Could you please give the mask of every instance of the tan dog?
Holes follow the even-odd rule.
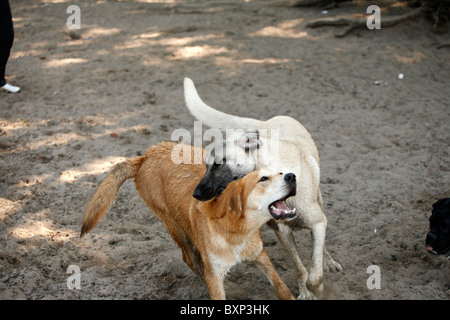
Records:
[[[283,200],[295,194],[296,186],[295,175],[270,172],[266,170],[252,172],[244,177],[229,184],[220,196],[210,201],[201,202],[192,197],[194,189],[207,170],[205,164],[173,164],[171,156],[175,143],[165,142],[149,148],[144,156],[131,158],[114,166],[98,187],[88,205],[82,223],[81,237],[90,231],[105,214],[112,204],[121,185],[129,178],[135,178],[136,189],[144,201],[164,224],[174,240],[182,250],[183,259],[194,272],[205,280],[212,299],[225,299],[223,281],[228,271],[240,261],[249,260],[254,261],[265,273],[274,287],[277,296],[281,299],[294,299],[290,291],[276,271],[263,247],[259,228],[270,219],[287,219],[295,217],[295,210],[290,210]],[[193,146],[191,155],[195,154]]]

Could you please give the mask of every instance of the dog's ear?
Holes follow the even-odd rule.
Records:
[[[230,199],[230,201],[229,205],[234,214],[238,217],[240,217],[243,213],[243,205],[240,192],[235,192]]]
[[[229,193],[229,197],[227,200],[228,204],[228,208],[232,211],[234,216],[238,218],[242,216],[244,212],[245,200],[243,179],[239,179],[239,180],[234,181],[228,185],[227,189],[229,190],[228,195]]]
[[[237,141],[237,145],[245,149],[246,152],[251,151],[252,151],[261,147],[262,146],[262,142],[260,139],[258,130],[247,130],[249,131],[245,131],[243,135],[241,135]]]

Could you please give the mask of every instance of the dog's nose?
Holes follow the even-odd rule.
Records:
[[[292,183],[296,181],[296,177],[295,174],[291,173],[289,173],[285,175],[284,180],[289,183]]]
[[[197,187],[194,191],[193,196],[195,198],[198,200],[202,201],[202,197],[203,197],[202,193]]]

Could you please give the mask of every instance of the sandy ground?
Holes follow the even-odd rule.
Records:
[[[431,206],[437,199],[450,196],[449,153],[450,129],[450,50],[435,46],[448,41],[448,34],[433,34],[429,22],[419,19],[381,30],[362,29],[340,39],[333,37],[338,28],[307,29],[304,24],[315,18],[365,12],[365,8],[334,9],[325,14],[318,8],[291,9],[269,7],[265,1],[239,2],[186,1],[175,3],[151,3],[147,1],[47,1],[15,0],[11,2],[14,19],[16,39],[7,69],[8,81],[23,88],[19,94],[0,93],[0,299],[208,299],[207,288],[182,261],[181,254],[160,222],[140,200],[130,179],[124,184],[111,211],[89,235],[79,239],[80,222],[90,196],[111,166],[127,157],[143,154],[150,145],[169,139],[176,128],[192,130],[194,121],[184,104],[182,84],[185,75],[193,79],[202,98],[209,104],[225,112],[262,119],[288,114],[303,123],[315,140],[321,156],[322,188],[328,221],[327,248],[345,270],[339,273],[325,273],[323,299],[450,299],[450,266],[445,257],[428,255],[424,246]],[[269,284],[255,266],[244,262],[231,271],[227,285],[229,299],[276,299]],[[265,245],[277,269],[294,294],[298,294],[294,270],[272,231],[265,225],[262,229]],[[309,231],[294,232],[302,258],[309,269],[311,245]],[[81,8],[81,30],[70,31],[66,26],[67,8],[72,3]],[[381,289],[369,289],[367,268],[373,264],[381,269]],[[81,289],[70,290],[66,285],[71,264],[80,268]],[[400,7],[394,11],[383,11],[382,16],[403,11]]]

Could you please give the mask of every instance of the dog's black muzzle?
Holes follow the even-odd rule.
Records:
[[[219,195],[220,195],[225,188],[223,187],[218,186],[214,187],[209,187],[208,185],[204,184],[198,184],[194,191],[193,196],[196,199],[200,201],[206,201],[210,200]]]

